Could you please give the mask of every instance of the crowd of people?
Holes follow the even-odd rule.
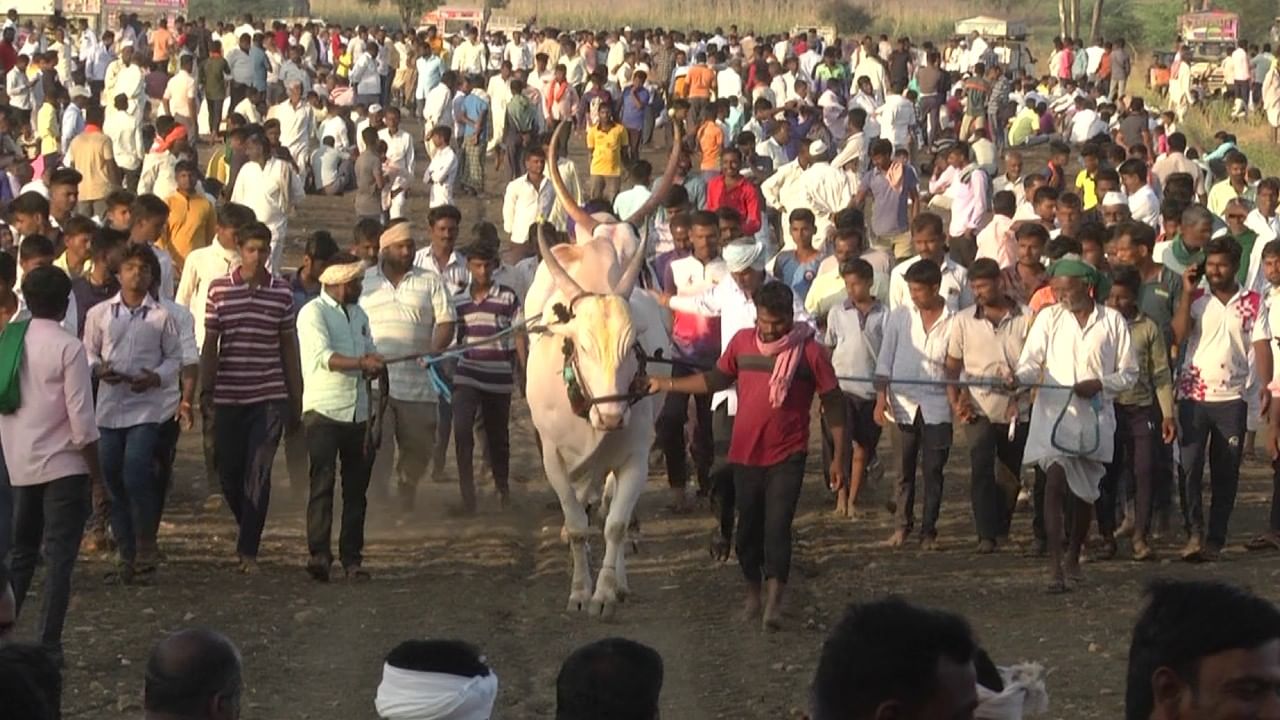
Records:
[[[6,208],[0,255],[0,544],[20,610],[41,556],[47,571],[37,636],[57,658],[78,555],[114,552],[122,583],[155,583],[162,554],[157,542],[180,435],[201,425],[208,493],[235,516],[238,569],[255,574],[272,488],[272,464],[282,443],[292,488],[306,499],[307,571],[318,583],[332,579],[335,494],[342,492],[336,559],[347,580],[369,580],[362,556],[368,493],[395,489],[397,508],[412,511],[421,482],[446,479],[446,447],[454,445],[462,517],[478,512],[475,455],[482,456],[501,506],[510,502],[512,396],[524,388],[528,325],[544,308],[523,307],[539,267],[539,241],[575,242],[582,211],[626,218],[657,203],[657,213],[634,221],[645,266],[641,286],[670,313],[675,377],[648,379],[648,391],[665,394],[656,432],[676,514],[692,510],[695,487],[719,505],[712,554],[726,560],[733,546],[747,581],[747,614],[779,628],[814,395],[820,397],[826,473],[838,515],[864,517],[871,477],[893,477],[894,547],[936,548],[946,466],[957,430],[968,447],[976,553],[1007,547],[1020,497],[1033,507],[1031,554],[1048,558],[1048,592],[1071,590],[1096,524],[1092,559],[1111,559],[1127,539],[1134,561],[1152,561],[1180,510],[1184,561],[1214,562],[1227,546],[1242,464],[1260,431],[1275,459],[1280,421],[1270,402],[1279,389],[1280,180],[1250,162],[1228,130],[1198,149],[1179,128],[1189,106],[1179,94],[1159,116],[1132,90],[1132,52],[1118,37],[1095,52],[1060,38],[1041,75],[1029,53],[978,37],[939,45],[902,40],[647,30],[491,33],[471,27],[458,35],[330,25],[121,16],[110,31],[56,17],[23,21],[12,11],[0,34],[6,97],[0,120],[0,200]],[[290,218],[308,193],[353,202],[354,227],[290,238]],[[465,219],[454,197],[492,197],[488,163],[506,176],[499,224]],[[1280,550],[1280,469],[1268,521],[1245,544],[1252,551]],[[1275,60],[1264,64],[1256,109],[1270,114],[1280,101]],[[672,153],[661,182],[645,154],[650,147]],[[410,199],[425,198],[426,215],[411,218]],[[569,154],[582,147],[588,156],[582,173]],[[880,459],[882,429],[895,458]],[[916,520],[917,469],[924,484]]]
[[[1051,709],[1045,667],[1034,663],[997,666],[963,616],[891,597],[848,606],[821,646],[807,694],[806,720],[871,720],[888,717],[1005,720],[1042,715]],[[1131,636],[1123,701],[1125,720],[1194,720],[1218,717],[1273,717],[1280,712],[1280,612],[1271,601],[1230,585],[1199,581],[1160,581],[1150,584]],[[372,704],[383,720],[488,720],[495,716],[499,689],[498,665],[469,641],[434,639],[403,641],[386,655]],[[154,645],[146,664],[142,691],[145,720],[236,720],[241,717],[245,691],[255,680],[245,674],[239,650],[229,638],[209,628],[175,630]],[[574,650],[559,667],[554,686],[556,720],[657,720],[661,715],[665,662],[655,648],[616,636],[595,641]],[[0,698],[12,720],[55,720],[62,692],[60,668],[36,646],[6,643],[6,625],[0,624]],[[0,601],[0,623],[6,618],[6,604]]]

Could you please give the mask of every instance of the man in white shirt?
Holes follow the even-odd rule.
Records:
[[[6,94],[10,106],[24,115],[25,119],[28,123],[33,109],[32,84],[27,72],[30,62],[30,57],[25,55],[18,55],[16,64],[6,75]]]
[[[1040,311],[1034,320],[1014,373],[1018,383],[1031,385],[1043,383],[1059,387],[1040,387],[1033,407],[1023,464],[1037,464],[1046,474],[1045,507],[1045,531],[1048,539],[1050,579],[1047,590],[1052,593],[1067,592],[1067,580],[1081,580],[1080,553],[1091,523],[1093,504],[1098,498],[1105,467],[1113,458],[1116,417],[1112,397],[1134,385],[1139,374],[1126,320],[1119,312],[1096,303],[1091,295],[1100,278],[1096,270],[1078,258],[1062,258],[1048,271],[1058,302]],[[1068,503],[1074,511],[1065,561],[1063,543]]]
[[[104,87],[107,70],[116,59],[113,47],[115,38],[113,31],[107,30],[102,35],[100,41],[93,41],[90,32],[81,37],[81,61],[84,66],[84,73],[94,97],[104,104],[108,104],[111,99],[104,94]]]
[[[717,73],[716,80],[717,97],[721,99],[734,98],[743,98],[743,80],[741,72],[741,60],[735,57],[729,59],[726,65]]]
[[[1249,214],[1245,222],[1247,227],[1258,234],[1249,258],[1245,287],[1266,296],[1270,290],[1266,275],[1263,271],[1263,248],[1270,242],[1280,237],[1280,216],[1277,212],[1277,206],[1280,202],[1280,183],[1273,178],[1264,178],[1258,185],[1256,193],[1256,206]],[[1270,300],[1274,304],[1278,301]]]
[[[942,273],[940,292],[951,310],[959,311],[973,304],[972,295],[967,280],[967,272],[947,254],[946,238],[941,217],[929,212],[922,212],[913,220],[911,228],[911,240],[916,253],[914,257],[896,265],[890,275],[888,304],[891,311],[910,302],[910,292],[905,277],[907,270],[921,259],[930,259],[940,267]]]
[[[109,98],[121,93],[129,99],[129,111],[140,124],[146,109],[144,77],[141,67],[135,63],[135,52],[132,45],[126,42],[121,42],[119,57],[108,69],[105,87],[105,92]]]
[[[1159,231],[1161,222],[1160,200],[1154,191],[1147,183],[1147,164],[1137,158],[1131,158],[1120,165],[1119,172],[1121,182],[1128,197],[1127,201],[1132,219],[1148,225]]]
[[[464,41],[453,51],[450,69],[464,76],[478,75],[484,76],[488,51],[484,44],[478,41],[478,32],[475,27],[468,27]]]
[[[454,185],[456,181],[459,165],[458,157],[451,144],[452,131],[449,127],[439,126],[430,132],[428,147],[432,154],[423,179],[427,186],[429,208],[452,205]]]
[[[1262,390],[1261,412],[1266,415],[1271,394],[1267,387],[1273,371],[1270,345],[1274,334],[1260,294],[1236,283],[1241,250],[1233,238],[1212,238],[1204,248],[1203,278],[1209,289],[1201,293],[1199,270],[1191,267],[1184,275],[1184,290],[1171,322],[1175,346],[1185,346],[1184,363],[1176,384],[1180,433],[1181,463],[1186,472],[1185,505],[1190,537],[1180,556],[1187,561],[1216,561],[1227,539],[1228,526],[1235,501],[1247,423],[1254,368]],[[1212,502],[1206,529],[1202,495],[1205,458],[1210,466]]]
[[[246,161],[237,175],[230,201],[242,204],[253,210],[257,219],[268,227],[272,233],[269,268],[274,272],[280,268],[287,231],[289,213],[303,197],[305,191],[302,179],[289,163],[269,155],[267,151],[267,141],[262,134],[251,134],[245,141]]]
[[[196,129],[197,106],[196,82],[191,73],[194,56],[184,55],[179,58],[179,70],[167,83],[163,97],[165,111],[186,128],[189,137],[196,138]]]
[[[1085,97],[1076,97],[1074,101],[1075,111],[1071,118],[1069,126],[1069,141],[1074,145],[1081,145],[1101,134],[1106,134],[1107,130],[1106,124],[1096,110],[1093,101]]]
[[[528,230],[534,223],[550,220],[557,200],[550,180],[544,175],[546,159],[545,151],[541,148],[530,148],[525,153],[525,174],[509,182],[504,193],[503,210],[503,231],[509,234],[511,243],[523,245],[529,241]]]
[[[888,82],[887,71],[883,63],[868,52],[854,69],[853,77],[860,88],[862,84],[861,77],[867,77],[870,83],[870,94],[878,102],[883,100],[888,89]]]
[[[533,55],[529,47],[525,42],[520,31],[513,31],[511,42],[504,47],[503,54],[503,59],[511,63],[513,71],[530,70],[533,65]]]
[[[314,186],[317,193],[333,196],[342,194],[351,183],[352,163],[349,156],[335,148],[335,138],[327,135],[311,159],[311,167]]]
[[[268,118],[274,118],[280,122],[280,145],[286,149],[294,159],[297,168],[306,168],[309,163],[310,141],[314,133],[315,123],[314,109],[302,97],[302,86],[299,81],[293,80],[286,84],[287,98],[268,110]]]
[[[125,186],[135,188],[138,180],[142,165],[141,130],[134,116],[127,111],[128,101],[124,95],[117,95],[114,100],[114,105],[106,110],[103,132],[110,139],[115,162],[125,177]]]
[[[1246,114],[1252,87],[1252,66],[1247,49],[1247,42],[1244,38],[1240,38],[1238,46],[1230,55],[1228,66],[1231,71],[1232,91],[1234,99],[1233,117],[1242,117]]]
[[[97,304],[87,312],[83,340],[92,373],[100,381],[96,410],[103,478],[112,495],[112,526],[119,548],[125,581],[155,573],[157,561],[156,537],[162,504],[160,487],[156,484],[153,460],[162,424],[172,419],[177,408],[170,408],[166,388],[176,384],[183,359],[176,319],[149,294],[152,283],[149,245],[129,244],[118,269],[121,290],[114,298]]]
[[[400,175],[404,178],[413,178],[415,171],[415,157],[414,140],[410,134],[401,128],[401,114],[398,107],[390,106],[383,111],[384,128],[379,131],[378,136],[387,146],[386,163],[392,168],[391,173]],[[404,217],[407,204],[407,192],[401,192],[393,196],[389,216],[391,218]]]
[[[914,105],[902,95],[906,89],[900,85],[892,88],[884,100],[884,104],[878,108],[878,121],[881,128],[881,134],[892,141],[895,149],[910,149],[912,132],[917,122]]]
[[[442,74],[440,81],[426,96],[423,112],[424,122],[424,133],[428,141],[432,131],[435,127],[442,126],[452,129],[454,125],[453,100],[454,90],[458,82],[458,75],[452,71],[447,71]]]
[[[951,413],[944,385],[910,384],[893,384],[893,380],[943,380],[954,311],[940,292],[944,275],[933,259],[917,259],[898,280],[909,288],[909,301],[892,309],[884,324],[884,334],[875,368],[877,400],[873,417],[877,423],[884,423],[886,411],[890,411],[902,435],[901,475],[896,492],[896,530],[887,543],[892,547],[902,547],[913,530],[917,462],[921,463],[924,482],[924,493],[920,547],[929,550],[936,548],[937,522],[941,507],[944,469],[950,450],[952,435]]]

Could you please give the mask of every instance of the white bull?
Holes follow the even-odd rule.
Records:
[[[576,225],[577,237],[573,244],[550,248],[540,232],[537,240],[542,261],[526,300],[526,315],[541,310],[546,331],[530,339],[526,395],[534,424],[541,438],[545,473],[560,500],[574,568],[568,607],[608,618],[628,592],[624,544],[635,507],[647,481],[649,452],[662,396],[644,396],[640,379],[646,372],[642,356],[670,355],[670,342],[661,308],[647,292],[635,291],[646,250],[630,224],[652,213],[671,184],[677,164],[674,151],[662,181],[648,202],[623,224],[608,215],[589,216],[568,195],[556,166],[553,140],[547,164],[556,193]],[[593,588],[588,543],[589,524],[585,506],[596,498],[605,498],[607,510],[604,526],[605,552],[598,581]],[[612,476],[611,487],[605,489],[606,478]],[[652,367],[661,374],[668,368]]]

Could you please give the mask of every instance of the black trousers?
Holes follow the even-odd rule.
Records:
[[[15,609],[20,617],[43,546],[46,570],[38,631],[39,641],[48,649],[60,655],[62,634],[70,599],[72,574],[90,509],[90,483],[87,475],[73,475],[38,485],[13,487],[13,542],[11,564]]]
[[[154,461],[154,475],[160,495],[160,513],[156,520],[163,516],[163,511],[167,497],[172,488],[174,466],[176,461],[177,445],[181,432],[178,420],[174,418],[160,425],[159,434],[155,448]]]
[[[456,385],[452,404],[454,424],[455,454],[459,478],[459,484],[464,507],[469,510],[476,509],[476,497],[474,479],[475,423],[478,415],[484,428],[487,459],[492,470],[497,490],[505,496],[509,491],[509,472],[510,460],[509,427],[511,394],[486,392],[468,385]]]
[[[217,405],[215,412],[217,417],[215,437],[218,473],[224,497],[238,524],[237,553],[243,557],[257,558],[270,500],[272,466],[283,430],[286,401],[272,400],[248,405]]]
[[[1181,401],[1178,406],[1179,419],[1182,433],[1181,444],[1183,474],[1180,479],[1180,488],[1187,531],[1192,535],[1203,534],[1209,545],[1225,546],[1229,522],[1237,493],[1247,415],[1247,404],[1243,399],[1221,402]],[[1207,533],[1205,529],[1203,498],[1203,480],[1206,453],[1209,461],[1212,496]]]
[[[219,131],[222,120],[223,106],[225,98],[218,98],[206,97],[208,119],[210,131],[210,135],[215,138],[219,137]],[[233,102],[232,108],[235,107]]]
[[[712,416],[712,429],[714,458],[709,480],[718,510],[720,535],[726,541],[732,539],[735,525],[736,493],[733,466],[728,463],[727,456],[733,432],[734,416],[728,414],[728,403],[725,402],[715,409]]]
[[[1273,461],[1273,488],[1270,508],[1269,525],[1270,531],[1280,533],[1280,461]]]
[[[1144,536],[1150,532],[1150,518],[1153,507],[1153,490],[1156,479],[1154,472],[1160,439],[1160,412],[1157,406],[1134,406],[1115,403],[1117,426],[1115,435],[1113,460],[1108,465],[1100,487],[1100,496],[1095,505],[1099,532],[1106,539],[1113,538],[1124,501],[1128,496],[1125,487],[1134,488],[1136,531]]]
[[[737,533],[736,551],[741,569],[748,582],[759,583],[766,579],[776,579],[784,584],[788,580],[791,562],[792,525],[801,490],[805,464],[805,453],[800,452],[775,465],[764,467],[735,464],[733,468],[739,526]]]
[[[657,441],[665,459],[669,483],[672,488],[683,488],[688,484],[689,472],[685,449],[685,430],[689,415],[689,400],[694,400],[694,416],[691,447],[700,488],[705,488],[715,456],[711,424],[711,395],[692,396],[682,393],[668,392],[656,423]],[[673,378],[694,374],[687,368],[677,365],[673,367]]]
[[[1008,535],[1012,516],[1010,511],[1016,499],[1017,487],[1016,483],[1010,488],[998,482],[1002,467],[1016,479],[1019,475],[1029,428],[1029,423],[1020,422],[1015,425],[1013,438],[1009,439],[1009,423],[994,423],[985,417],[980,417],[964,427],[970,448],[970,456],[972,469],[971,502],[977,532],[979,539],[995,541],[998,537]]]
[[[935,537],[942,498],[945,465],[949,456],[953,432],[951,423],[926,424],[918,409],[913,424],[898,424],[902,437],[902,464],[896,492],[896,515],[898,528],[909,533],[914,527],[914,503],[916,492],[916,472],[919,457],[924,482],[924,495],[922,537]]]
[[[307,511],[307,531],[309,552],[314,559],[332,561],[331,536],[334,496],[338,461],[341,462],[343,504],[339,540],[339,559],[344,567],[361,565],[367,500],[366,496],[372,461],[364,446],[366,422],[339,422],[314,412],[308,412],[303,417],[310,463],[310,494]]]

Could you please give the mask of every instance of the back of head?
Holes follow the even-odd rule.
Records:
[[[664,673],[661,656],[653,649],[633,641],[620,638],[608,638],[579,648],[569,656],[561,667],[556,683],[557,705],[555,720],[654,720],[659,714],[658,704]]]
[[[147,662],[144,689],[144,708],[150,714],[189,718],[205,718],[217,713],[238,717],[242,687],[240,654],[230,640],[215,631],[204,629],[188,629],[174,632],[155,645]]]
[[[957,664],[971,664],[976,648],[969,625],[962,617],[951,613],[917,607],[897,597],[874,602],[852,605],[824,643],[811,690],[812,720],[841,720],[874,716],[877,708],[888,702],[908,707],[929,700],[936,691],[940,663],[945,660]]]
[[[460,640],[410,640],[397,645],[386,657],[381,682],[377,690],[375,706],[379,716],[388,720],[419,720],[425,718],[453,718],[490,717],[496,699],[498,680],[477,648]]]
[[[59,716],[61,689],[61,674],[53,658],[40,645],[14,644],[0,645],[0,702],[5,720],[53,720]]]
[[[1202,662],[1211,656],[1234,650],[1251,650],[1280,638],[1280,610],[1270,601],[1236,587],[1217,582],[1160,580],[1150,584],[1147,593],[1149,600],[1135,625],[1129,655],[1125,704],[1125,720],[1146,720],[1151,717],[1157,701],[1153,684],[1158,672],[1196,692]]]

